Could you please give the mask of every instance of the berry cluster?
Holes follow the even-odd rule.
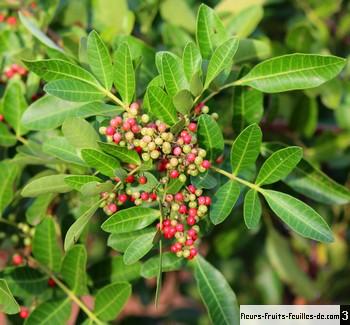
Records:
[[[7,67],[4,71],[3,79],[7,80],[13,78],[15,75],[24,76],[27,74],[27,69],[17,64],[12,64],[11,66]]]
[[[183,190],[175,194],[176,195],[167,194],[165,200],[165,208],[167,212],[167,218],[163,220],[162,224],[158,224],[157,227],[166,239],[175,239],[175,242],[171,246],[170,250],[179,257],[184,257],[188,259],[191,259],[197,255],[197,250],[194,245],[196,240],[197,241],[200,228],[197,223],[207,215],[208,208],[211,204],[211,198],[207,196],[203,196],[203,191],[191,184]]]
[[[16,26],[17,24],[17,18],[14,16],[7,16],[3,13],[0,13],[0,23],[4,23],[4,22],[10,26]]]

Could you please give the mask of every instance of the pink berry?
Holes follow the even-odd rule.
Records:
[[[205,199],[205,205],[209,206],[209,204],[210,206],[212,201],[211,198],[209,196],[206,196]]]
[[[176,201],[180,201],[180,202],[184,200],[184,197],[182,193],[180,192],[175,194],[175,199]]]
[[[110,122],[110,126],[116,128],[118,125],[115,119],[111,119]]]
[[[179,177],[179,172],[176,170],[172,170],[169,175],[171,179],[172,178],[175,179]]]
[[[140,184],[146,184],[147,182],[147,178],[144,176],[140,176],[138,180]]]
[[[4,117],[1,113],[0,116],[0,122],[4,121]]]
[[[106,131],[106,135],[113,136],[115,133],[115,128],[111,126],[107,127]]]
[[[22,256],[18,254],[14,254],[12,258],[12,263],[16,266],[18,266],[22,264],[23,262],[23,258]]]
[[[29,314],[29,309],[26,307],[22,306],[21,305],[19,314],[20,318],[24,319],[28,318]]]
[[[133,102],[130,106],[131,109],[135,109],[138,110],[140,106],[138,102]]]
[[[8,24],[12,26],[16,25],[17,24],[17,20],[16,17],[12,16],[11,16],[9,17],[8,17],[6,21],[7,23]]]
[[[174,198],[172,194],[167,194],[165,198],[166,202],[172,202]]]
[[[122,117],[120,116],[116,116],[114,120],[115,120],[118,126],[121,125],[122,125],[123,121]]]
[[[9,79],[11,79],[15,74],[15,72],[11,69],[7,69],[5,72],[5,76]]]
[[[188,225],[192,226],[193,225],[197,222],[196,221],[194,217],[190,216],[188,216],[186,220]]]
[[[134,133],[139,133],[140,131],[140,127],[138,125],[134,125],[131,127],[131,131]]]
[[[192,239],[187,239],[185,243],[186,246],[192,246],[194,242],[193,241]]]
[[[196,248],[191,248],[190,251],[190,257],[192,258],[196,256],[198,252]]]
[[[128,118],[127,120],[127,124],[128,122],[130,126],[132,126],[136,125],[136,120],[133,118]]]
[[[171,249],[171,252],[176,253],[178,251],[177,246],[174,245],[176,244],[173,244],[170,249]]]
[[[117,144],[121,141],[122,137],[123,136],[119,133],[115,133],[113,136],[113,141]]]
[[[122,127],[124,131],[126,131],[130,130],[131,126],[128,122],[124,122]]]
[[[171,222],[169,219],[165,219],[163,222],[163,226],[170,226]]]
[[[200,196],[199,198],[198,196],[198,201],[199,205],[205,205],[206,201],[206,198],[204,196]]]
[[[196,155],[192,153],[189,153],[186,158],[187,162],[192,163],[195,161],[196,157]]]
[[[195,217],[197,214],[197,209],[195,208],[190,208],[188,212],[188,215],[192,217]]]
[[[187,209],[186,205],[182,205],[178,208],[180,209],[178,210],[180,214],[186,214],[187,213]]]
[[[188,129],[192,132],[195,132],[197,128],[197,124],[193,122],[192,122],[188,125]]]
[[[175,227],[178,233],[179,232],[183,232],[184,230],[184,225],[180,223],[178,223]]]
[[[121,203],[125,203],[127,201],[128,197],[125,193],[121,193],[123,194],[119,194],[118,197],[118,201]]]
[[[176,147],[173,149],[173,153],[176,157],[177,156],[181,155],[182,151],[180,147]]]
[[[188,133],[186,130],[182,130],[184,131],[181,131],[180,136],[183,137],[189,134]]]
[[[192,136],[188,134],[184,136],[183,135],[183,139],[186,144],[190,144],[192,140]]]
[[[194,185],[190,184],[189,186],[188,184],[188,189],[193,195],[195,193],[196,189],[196,187]]]
[[[153,201],[155,201],[157,198],[157,194],[155,193],[151,193],[150,195],[150,199]]]
[[[192,239],[197,237],[197,233],[194,229],[190,229],[187,231],[188,237],[189,235]]]
[[[149,198],[149,193],[145,192],[142,192],[140,196],[143,201],[147,201]]]
[[[117,210],[117,205],[113,203],[111,203],[108,205],[108,209],[111,213],[115,213]]]
[[[165,132],[167,127],[166,126],[164,123],[162,123],[158,125],[158,131],[162,133]]]
[[[211,165],[210,161],[206,160],[204,160],[201,165],[203,168],[208,169],[212,166]]]
[[[17,69],[17,72],[22,76],[26,75],[27,71],[24,67],[19,66]]]

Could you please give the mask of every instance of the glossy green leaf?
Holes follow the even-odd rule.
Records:
[[[248,85],[261,91],[271,93],[300,89],[304,89],[316,87],[333,78],[341,71],[345,64],[345,59],[333,56],[326,56],[311,54],[290,54],[269,59],[257,65],[246,75],[235,84],[240,85]]]
[[[214,10],[202,3],[199,8],[197,17],[196,40],[203,58],[208,59],[211,55],[217,46],[224,42],[227,38],[226,30],[221,21],[214,11]]]
[[[214,50],[213,55],[212,55],[208,65],[206,78],[205,80],[204,89],[208,88],[211,82],[224,70],[231,67],[233,60],[235,54],[238,48],[239,42],[238,38],[231,38],[226,41]]]
[[[139,207],[132,207],[117,212],[107,219],[101,226],[104,231],[114,233],[123,233],[144,228],[154,222],[160,215],[160,211],[155,209]]]
[[[99,201],[94,204],[88,209],[71,225],[66,234],[65,240],[64,243],[64,250],[66,251],[70,249],[77,241],[92,217],[98,208],[100,204],[100,202]]]
[[[123,259],[125,264],[128,265],[132,264],[136,262],[146,255],[152,248],[153,246],[153,240],[155,236],[156,232],[155,231],[150,233],[146,233],[133,240],[127,248],[124,254]]]
[[[257,124],[252,124],[243,130],[238,136],[235,140],[232,146],[231,153],[231,161],[232,171],[233,175],[237,175],[240,171],[248,167],[253,164],[256,160],[259,154],[262,137],[262,132]]]
[[[120,165],[119,161],[112,157],[100,151],[93,149],[83,149],[82,148],[81,153],[83,159],[88,165],[89,166],[94,168],[99,172],[105,175],[110,177],[114,177],[115,175],[115,170],[120,167]]]
[[[119,283],[113,283],[106,286],[101,289],[97,292],[95,303],[94,314],[100,319],[104,321],[110,321],[116,318],[123,308],[127,302],[131,295],[132,291],[131,284],[124,282]]]
[[[208,172],[201,173],[197,176],[195,177],[191,176],[191,183],[196,186],[194,187],[206,189],[211,189],[217,186],[218,182],[213,173],[211,173],[207,171]]]
[[[121,256],[117,256],[113,257],[112,262],[111,268],[112,268],[110,276],[111,278],[111,282],[115,282],[130,281],[140,278],[141,267],[141,263],[137,262],[131,265],[125,265],[123,261],[123,257]]]
[[[52,175],[41,177],[30,182],[22,189],[21,195],[24,197],[35,197],[47,193],[66,193],[72,190],[64,181],[64,178],[68,175],[62,174],[58,175]]]
[[[108,90],[111,88],[113,80],[113,72],[112,61],[107,47],[99,35],[96,31],[92,31],[89,35],[87,41],[87,53],[89,65],[92,71],[96,76],[103,86]]]
[[[258,194],[258,192],[253,189],[250,189],[246,194],[244,200],[244,220],[246,225],[249,229],[253,229],[257,227],[259,223],[261,217],[262,209],[260,200]]]
[[[154,233],[154,227],[150,226],[150,227],[136,231],[126,232],[128,233],[117,234],[113,234],[113,233],[109,235],[107,245],[115,250],[119,252],[125,252],[129,245],[135,240],[140,237],[142,237],[147,234]]]
[[[99,182],[102,180],[97,177],[89,175],[70,175],[65,177],[64,181],[72,188],[79,191],[85,184],[93,182]]]
[[[130,104],[135,96],[136,83],[135,78],[135,73],[134,69],[131,55],[130,50],[128,44],[124,41],[118,48],[114,55],[114,82],[117,90],[126,104]]]
[[[263,194],[270,207],[280,219],[284,221],[292,230],[302,236],[323,242],[333,242],[333,236],[329,227],[322,217],[314,210],[312,208],[301,201],[287,194],[271,190],[264,190],[262,193]]]
[[[198,48],[193,42],[189,42],[184,49],[182,60],[185,74],[187,78],[187,79],[190,83],[193,77],[193,76],[196,72],[201,70],[202,60],[202,58],[200,52]]]
[[[273,153],[264,163],[260,169],[255,183],[258,185],[271,184],[280,180],[287,176],[296,166],[300,161],[302,159],[303,153],[302,149],[299,147],[286,147],[288,148],[281,149]]]
[[[46,194],[39,195],[39,196],[35,198],[33,202],[30,206],[26,211],[26,218],[27,222],[31,225],[36,225],[40,223],[47,214],[47,212],[48,208],[54,197],[54,194],[50,193],[46,193]]]
[[[208,311],[211,320],[213,324],[238,325],[239,323],[239,309],[235,295],[223,275],[202,257],[199,256],[195,258],[194,264],[195,278],[200,295]]]
[[[19,169],[17,165],[9,163],[2,161],[4,162],[0,162],[0,170],[2,177],[1,176],[0,187],[0,218],[1,216],[3,211],[12,200],[14,193],[14,183],[18,175]]]
[[[4,279],[0,279],[0,312],[2,312],[6,314],[15,314],[19,312],[20,308],[18,304],[12,294],[8,286],[6,281]]]
[[[112,192],[115,185],[113,185],[112,181],[109,180],[101,183],[101,180],[98,181],[91,181],[87,183],[82,185],[79,191],[80,191],[83,197],[94,196],[98,195],[102,192]]]
[[[189,114],[193,106],[193,99],[190,91],[186,89],[184,89],[177,93],[173,98],[173,103],[177,111],[185,115]]]
[[[224,221],[230,214],[234,206],[238,199],[240,192],[240,188],[237,182],[233,180],[230,180],[220,187],[213,197],[213,201],[210,210],[210,218],[212,222],[216,225]]]
[[[162,77],[168,95],[172,97],[177,94],[181,90],[190,88],[185,75],[184,68],[181,59],[175,55],[170,52],[158,52],[157,55],[159,62],[158,70]]]
[[[201,75],[202,75],[201,71],[197,71],[193,76],[190,82],[190,90],[193,95],[197,97],[197,96],[201,95],[201,94],[203,90],[203,84]]]
[[[159,119],[169,125],[174,125],[178,120],[176,109],[172,101],[171,97],[167,94],[160,88],[151,86],[147,90],[149,105],[148,109],[151,115]]]
[[[66,253],[62,262],[61,274],[63,279],[67,283],[69,287],[75,294],[80,295],[87,293],[87,277],[86,273],[87,253],[85,247],[82,245],[76,245],[69,249]]]
[[[78,149],[87,148],[98,149],[97,141],[99,141],[99,137],[97,133],[91,125],[86,121],[80,118],[69,118],[63,123],[62,128],[63,133],[65,137],[71,145]]]
[[[33,103],[27,108],[22,117],[22,122],[25,127],[34,130],[46,130],[55,128],[61,125],[67,119],[73,117],[80,117],[84,118],[92,116],[118,114],[122,112],[122,109],[115,106],[110,105],[97,101],[89,103],[83,103],[66,101],[57,97],[49,95],[44,96]]]
[[[53,325],[59,325],[67,322],[71,314],[72,301],[68,298],[60,299],[52,301],[47,301],[36,307],[26,320],[24,325],[34,325],[38,324]]]
[[[102,150],[111,155],[118,158],[119,160],[123,162],[128,163],[139,165],[141,164],[141,161],[139,156],[136,151],[127,149],[126,147],[122,147],[114,144],[110,144],[101,142],[99,142],[99,145]]]
[[[247,126],[254,123],[259,123],[262,117],[263,113],[263,96],[262,92],[252,88],[244,87],[236,87],[234,91],[233,106],[233,126],[234,130],[238,133],[240,132]]]
[[[235,62],[236,64],[248,61],[249,60],[262,60],[266,59],[271,56],[272,48],[271,50],[271,45],[266,39],[265,41],[253,39],[240,39],[239,47],[236,53],[235,58]]]
[[[198,140],[201,147],[207,150],[207,154],[206,158],[210,160],[214,159],[221,154],[224,148],[224,141],[222,133],[220,128],[215,120],[211,116],[204,114],[199,117],[198,123]]]
[[[50,82],[44,86],[44,90],[49,94],[55,96],[64,100],[76,102],[85,102],[98,100],[102,99],[105,95],[103,91],[87,83],[76,80],[69,80],[61,79],[59,80],[55,80]]]
[[[14,135],[11,131],[10,133],[9,127],[4,124],[5,123],[0,123],[0,146],[3,147],[10,147],[15,145],[17,141],[15,134]]]
[[[46,217],[40,224],[36,226],[32,245],[32,249],[34,257],[41,263],[46,266],[51,270],[57,272],[60,267],[62,254],[61,253],[61,249],[58,242],[58,236],[56,232],[56,227],[55,223],[51,217]]]
[[[183,259],[178,257],[174,254],[170,252],[167,252],[162,254],[162,272],[168,272],[172,271],[177,270],[184,264],[184,260]],[[141,271],[141,275],[145,278],[152,278],[157,276],[158,275],[159,265],[159,255],[158,255],[147,260],[142,266]]]

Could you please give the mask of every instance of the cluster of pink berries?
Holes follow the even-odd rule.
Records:
[[[170,194],[166,194],[165,204],[165,208],[167,211],[167,218],[163,220],[162,224],[158,224],[156,228],[160,229],[165,239],[175,239],[175,241],[169,249],[179,257],[190,259],[194,258],[198,253],[197,249],[194,245],[198,237],[200,227],[196,224],[207,215],[208,208],[211,204],[211,198],[208,196],[203,196],[203,191],[191,184],[181,191],[174,195]]]
[[[12,64],[11,66],[7,67],[4,71],[4,73],[3,78],[8,80],[9,79],[13,78],[15,75],[24,76],[27,74],[27,69],[17,64]]]

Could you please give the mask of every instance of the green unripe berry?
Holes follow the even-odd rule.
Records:
[[[156,145],[155,142],[150,142],[147,147],[148,147],[149,150],[152,151],[156,149]]]
[[[104,127],[100,127],[99,129],[99,133],[102,135],[105,135],[106,133],[106,129],[108,128]]]
[[[191,170],[191,175],[195,177],[196,176],[199,174],[198,171],[199,170],[193,170],[192,172]]]
[[[183,233],[177,233],[177,234],[181,235],[177,238],[179,243],[184,244],[186,241],[186,239],[183,235]]]
[[[149,161],[150,159],[150,155],[147,153],[142,153],[142,159],[145,161]]]
[[[106,136],[106,139],[108,143],[112,143],[113,141],[113,137],[111,136]]]
[[[199,172],[204,173],[206,170],[204,167],[200,166],[198,168]]]
[[[179,209],[179,205],[176,203],[172,204],[172,207],[171,207],[173,211],[178,211]],[[175,224],[176,226],[176,223]]]
[[[177,253],[176,251],[176,256],[179,257],[179,258],[183,256],[183,252],[182,251],[178,251]]]
[[[29,234],[31,234],[29,235],[33,237],[35,233],[35,228],[31,228]]]
[[[192,208],[196,208],[197,207],[197,203],[195,201],[191,201],[190,203],[189,201],[189,207]]]
[[[184,254],[182,254],[184,258],[186,258],[190,256],[190,251],[187,249],[185,249],[182,253]]]
[[[141,135],[145,136],[147,132],[147,128],[142,128],[141,131]]]
[[[185,183],[187,178],[186,175],[182,174],[180,174],[179,178],[178,178],[180,182]]]
[[[130,141],[133,140],[134,136],[134,135],[131,131],[127,131],[129,132],[126,132],[125,136],[126,140]]]
[[[190,202],[191,201],[195,201],[196,199],[196,198],[195,194],[190,194],[189,197]]]
[[[195,162],[196,165],[200,165],[203,161],[203,158],[201,157],[196,157],[194,162]]]
[[[171,152],[171,144],[168,142],[164,142],[162,146],[162,151],[166,154],[170,154]]]
[[[150,154],[151,158],[154,159],[158,159],[160,155],[159,151],[155,150],[153,150]]]
[[[135,147],[136,145],[136,147],[140,146],[140,140],[138,139],[134,139],[133,143]]]
[[[182,151],[183,149],[184,154],[185,152],[186,154],[191,152],[191,147],[188,145],[184,145]]]
[[[204,215],[208,210],[207,206],[203,205],[201,205],[198,207],[198,211],[202,212]]]
[[[148,123],[150,119],[149,116],[150,115],[144,114],[141,116],[141,119],[142,123],[146,124],[147,123]]]
[[[130,196],[131,194],[132,196],[132,191],[129,187],[126,191],[126,194]]]
[[[141,205],[142,203],[142,199],[137,199],[134,201],[135,205]]]
[[[202,111],[205,115],[206,114],[209,112],[209,107],[208,106],[204,106],[202,109]]]
[[[197,225],[193,225],[195,226],[192,226],[192,229],[196,231],[198,234],[200,230],[200,227]]]
[[[30,237],[26,237],[26,239],[25,237],[23,242],[25,246],[30,246],[32,242]]]
[[[162,146],[163,140],[163,139],[159,137],[158,136],[155,140],[156,145],[160,146],[161,144]]]
[[[165,139],[169,142],[173,141],[174,137],[174,135],[170,132],[168,132],[167,135],[167,139]]]
[[[166,141],[167,140],[167,136],[168,137],[166,132],[162,132],[164,133],[160,133],[162,134],[160,135],[162,139]]]
[[[220,116],[216,113],[212,113],[211,115],[214,120],[217,120],[219,117]]]
[[[206,156],[206,151],[203,149],[199,149],[198,154],[200,157],[205,158]]]
[[[199,189],[198,188],[195,192],[196,197],[197,196],[201,196],[203,194],[203,190]]]
[[[125,147],[126,146],[126,142],[124,141],[120,141],[119,144],[120,146]]]
[[[12,243],[17,244],[19,240],[19,236],[15,234],[10,237],[12,238],[10,238]]]
[[[178,159],[174,157],[172,158],[171,158],[169,162],[172,167],[176,167],[178,164]]]
[[[146,134],[147,135],[152,137],[154,134],[154,129],[152,128],[148,128]]]

